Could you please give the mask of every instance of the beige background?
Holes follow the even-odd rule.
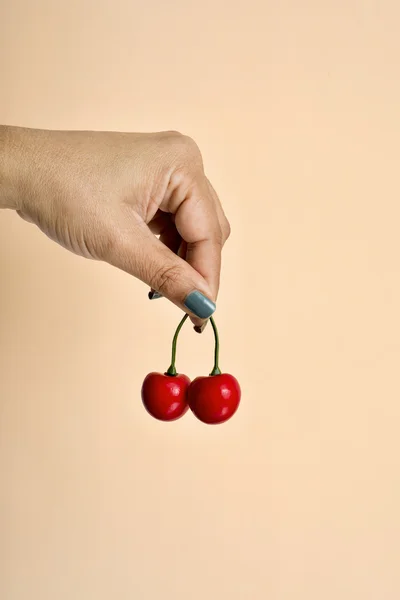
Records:
[[[238,376],[244,392],[241,410],[227,426],[207,427],[189,417],[168,426],[151,420],[142,408],[139,391],[145,373],[168,366],[170,338],[180,313],[164,301],[149,304],[145,287],[119,271],[72,256],[11,213],[0,214],[0,500],[0,597],[4,600],[202,600],[206,599],[254,600],[397,600],[400,596],[400,383],[399,152],[400,126],[400,10],[395,0],[230,0],[183,1],[79,0],[2,0],[0,11],[0,122],[37,127],[150,131],[175,128],[193,136],[202,148],[208,173],[220,194],[232,224],[233,235],[227,246],[218,315],[223,345],[223,367]],[[200,339],[188,327],[182,334],[178,366],[192,376],[209,371],[212,351],[211,330]]]

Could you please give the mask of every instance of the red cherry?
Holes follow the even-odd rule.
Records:
[[[177,419],[184,415],[188,410],[187,397],[187,391],[190,384],[190,379],[184,374],[171,375],[153,372],[146,376],[143,383],[141,393],[144,406],[150,415],[159,420],[166,421],[172,421]]]
[[[188,395],[188,402],[191,409],[198,419],[207,424],[214,424],[223,423],[233,416],[239,406],[241,394],[239,383],[234,376],[225,373],[213,375],[197,377],[189,386]]]

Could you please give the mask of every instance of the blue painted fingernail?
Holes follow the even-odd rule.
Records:
[[[184,304],[186,308],[199,318],[206,319],[212,315],[216,309],[215,303],[210,300],[199,291],[194,291],[186,297]]]

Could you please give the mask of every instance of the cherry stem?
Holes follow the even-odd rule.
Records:
[[[176,376],[177,374],[175,363],[176,361],[176,354],[177,342],[178,336],[183,325],[188,317],[188,314],[185,314],[183,318],[181,320],[175,332],[172,343],[172,349],[171,364],[166,373],[166,375],[172,376]]]
[[[218,330],[214,320],[213,317],[210,317],[210,321],[213,329],[215,341],[214,360],[214,366],[210,374],[210,376],[216,375],[220,375],[221,371],[219,367],[219,351],[220,347]]]

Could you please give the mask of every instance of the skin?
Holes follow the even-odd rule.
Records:
[[[38,226],[47,236],[69,250],[86,258],[104,261],[140,279],[185,311],[184,299],[196,289],[215,302],[218,294],[221,264],[221,250],[230,233],[230,228],[217,195],[205,174],[200,150],[192,139],[177,132],[149,133],[128,133],[38,130],[0,126],[0,208],[15,209],[23,219]],[[201,327],[205,322],[191,314],[194,324]]]

